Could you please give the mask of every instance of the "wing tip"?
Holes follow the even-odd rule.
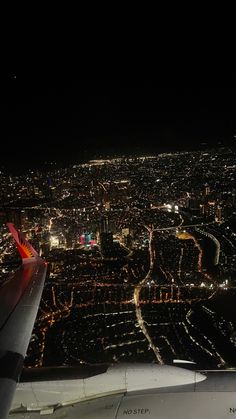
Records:
[[[31,244],[27,241],[22,233],[15,227],[13,223],[9,222],[8,221],[7,226],[14,239],[16,243],[17,248],[23,261],[30,260],[34,259],[39,256],[38,254]]]

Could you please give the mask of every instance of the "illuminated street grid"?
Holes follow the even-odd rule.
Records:
[[[48,262],[48,275],[40,308],[26,359],[26,366],[56,365],[93,362],[112,362],[135,361],[170,363],[176,358],[194,361],[201,366],[214,368],[235,365],[236,353],[236,317],[234,313],[236,286],[236,246],[235,151],[224,148],[205,152],[172,153],[155,156],[120,158],[94,161],[44,173],[33,171],[23,176],[8,176],[1,172],[1,206],[0,277],[2,282],[14,272],[19,263],[14,247],[5,226],[6,220],[11,220],[26,233],[31,242]]]

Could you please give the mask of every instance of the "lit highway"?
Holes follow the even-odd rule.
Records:
[[[148,340],[150,347],[153,351],[155,355],[157,360],[160,364],[164,363],[162,358],[160,352],[159,348],[154,345],[152,340],[145,325],[142,315],[142,313],[139,300],[140,296],[140,293],[143,286],[146,286],[147,282],[151,280],[151,276],[153,268],[154,260],[154,256],[152,246],[152,238],[153,230],[146,226],[145,226],[147,229],[149,233],[149,246],[150,262],[150,266],[149,270],[147,274],[144,278],[140,280],[139,284],[135,287],[134,292],[134,301],[136,309],[136,315],[139,326],[147,340]]]

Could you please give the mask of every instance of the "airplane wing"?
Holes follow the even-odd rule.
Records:
[[[24,237],[22,233],[17,230],[12,223],[8,223],[8,227],[13,236],[22,259],[22,266],[13,277],[8,280],[0,289],[0,415],[1,419],[7,419],[12,400],[15,390],[23,365],[23,363],[31,336],[41,297],[45,279],[47,267],[46,262],[42,260],[30,244]]]

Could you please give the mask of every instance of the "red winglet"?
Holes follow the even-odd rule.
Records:
[[[13,236],[15,240],[17,248],[23,260],[23,262],[27,260],[27,259],[31,259],[38,256],[38,254],[28,241],[25,238],[23,234],[16,229],[13,223],[7,223],[9,230]]]

